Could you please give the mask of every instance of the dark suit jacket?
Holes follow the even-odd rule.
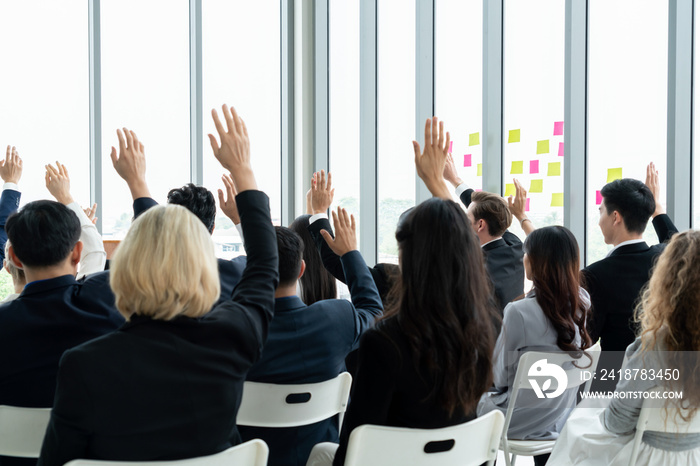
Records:
[[[649,280],[654,263],[666,246],[665,242],[678,231],[668,216],[664,214],[654,218],[652,222],[661,243],[650,247],[645,242],[627,245],[614,250],[611,255],[582,269],[583,285],[590,294],[592,302],[591,313],[588,322],[588,330],[593,342],[600,338],[602,351],[617,351],[624,352],[629,344],[635,340],[636,329],[632,321],[635,307],[639,299],[641,289]]]
[[[523,262],[524,253],[521,240],[514,234],[506,230],[501,239],[484,245],[482,249],[484,253],[486,266],[493,285],[498,306],[502,314],[503,310],[507,304],[524,294],[524,282],[525,276]],[[460,199],[467,208],[471,202],[472,189],[468,189],[460,195]]]
[[[246,256],[239,256],[230,260],[218,259],[218,266],[220,279],[221,293],[220,297],[215,305],[221,304],[231,298],[234,288],[239,282],[246,265]],[[153,198],[137,198],[133,203],[134,217],[135,219],[150,208],[158,204]]]
[[[342,299],[322,300],[307,307],[297,296],[276,299],[275,314],[261,360],[257,362],[249,372],[247,380],[269,383],[284,384],[315,383],[331,379],[345,370],[345,357],[358,344],[360,335],[374,324],[375,319],[381,316],[383,310],[381,300],[364,260],[358,251],[353,251],[342,256],[341,261],[350,290],[352,302]],[[331,418],[311,425],[293,428],[275,429],[240,426],[239,430],[244,441],[259,437],[267,443],[270,449],[269,466],[304,466],[312,448],[317,443],[338,441],[337,418]]]
[[[55,403],[38,465],[62,465],[75,458],[102,459],[131,461],[170,460],[214,454],[240,442],[235,423],[246,373],[260,357],[273,313],[275,289],[278,281],[276,236],[271,221],[267,195],[258,191],[243,191],[236,199],[247,241],[248,264],[232,298],[201,318],[178,317],[170,321],[162,321],[136,315],[118,331],[67,351],[61,361]]]
[[[7,234],[5,230],[5,226],[7,218],[18,209],[21,196],[21,193],[17,191],[5,188],[0,196],[0,263],[5,259],[5,245],[7,241]]]

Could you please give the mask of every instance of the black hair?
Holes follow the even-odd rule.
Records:
[[[615,210],[622,216],[626,229],[632,233],[644,233],[649,219],[655,210],[656,206],[652,192],[645,184],[638,180],[629,178],[619,179],[605,185],[600,191],[604,201],[605,207],[609,215]]]
[[[288,228],[280,226],[275,226],[279,256],[279,286],[288,286],[295,282],[301,270],[301,265],[304,249],[304,245],[302,240],[298,234]]]
[[[216,205],[214,197],[212,193],[204,187],[194,185],[193,183],[189,183],[181,188],[176,188],[169,191],[167,198],[167,203],[180,205],[186,208],[196,215],[204,224],[208,231],[212,233],[215,225],[216,209]]]
[[[57,265],[67,258],[79,240],[81,231],[80,222],[76,214],[63,204],[53,201],[41,200],[28,203],[19,211],[11,215],[6,222],[5,229],[15,254],[24,265],[31,267],[47,267]]]
[[[323,264],[321,257],[312,237],[308,230],[310,215],[306,214],[295,219],[289,227],[293,231],[299,235],[303,242],[303,256],[306,266],[306,271],[300,280],[301,290],[301,299],[306,305],[310,305],[318,301],[328,299],[334,299],[337,295],[337,287],[335,277],[327,271]]]

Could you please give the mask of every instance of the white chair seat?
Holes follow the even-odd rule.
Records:
[[[0,455],[11,457],[32,458],[38,458],[51,414],[51,408],[27,408],[2,405],[0,409]]]
[[[555,442],[555,440],[508,440],[509,453],[519,456],[535,456],[552,452]]]

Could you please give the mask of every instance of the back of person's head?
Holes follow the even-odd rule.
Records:
[[[188,210],[178,205],[154,206],[134,221],[125,238],[120,244],[111,260],[110,284],[115,296],[115,304],[120,313],[128,319],[134,314],[150,317],[159,320],[170,320],[178,316],[199,317],[210,311],[220,294],[218,266],[213,242],[202,222]]]
[[[12,261],[9,255],[9,250],[12,243],[8,240],[5,245],[5,258],[3,266],[11,276],[14,285],[22,285],[26,284],[26,278],[23,270],[17,267]]]
[[[496,334],[494,322],[497,312],[493,304],[491,285],[487,275],[479,242],[464,211],[454,202],[433,198],[422,203],[406,214],[395,233],[399,248],[401,274],[395,282],[387,308],[386,319],[396,319],[409,344],[416,367],[427,368],[436,381],[431,395],[449,413],[473,411],[480,397],[492,384],[492,357]]]
[[[303,258],[306,265],[306,269],[300,280],[302,300],[306,305],[310,305],[318,301],[329,299],[333,299],[337,297],[337,289],[335,277],[326,270],[312,237],[308,230],[310,215],[306,214],[296,218],[289,227],[293,231],[299,235],[303,243]]]
[[[557,333],[557,345],[564,351],[576,351],[590,347],[591,341],[585,326],[587,307],[582,301],[579,290],[580,279],[579,262],[579,247],[573,234],[567,228],[560,226],[550,226],[537,229],[528,235],[523,246],[530,268],[533,285],[537,301],[546,316],[553,325]],[[575,343],[577,332],[580,336],[580,346]]]
[[[295,284],[301,271],[303,254],[304,254],[304,243],[298,234],[288,228],[280,226],[275,226],[278,247],[279,261],[279,287],[289,286]]]
[[[677,369],[680,375],[676,389],[682,389],[683,393],[682,401],[684,406],[690,408],[690,416],[700,407],[700,360],[697,355],[700,350],[700,283],[700,231],[690,230],[675,235],[658,259],[649,282],[643,293],[637,312],[638,319],[641,323],[641,333],[644,350],[653,350],[658,338],[663,342],[659,349],[670,358],[668,369]]]
[[[81,230],[80,223],[74,212],[64,205],[55,201],[42,200],[29,203],[8,218],[6,222],[5,228],[13,250],[23,267],[42,268],[57,265],[64,261],[69,255],[79,240]]]
[[[167,203],[172,204],[181,205],[196,215],[204,224],[210,234],[214,231],[216,212],[216,205],[214,197],[210,191],[203,187],[194,185],[193,183],[189,183],[183,187],[170,190],[167,196]]]
[[[506,200],[502,197],[488,192],[480,191],[472,193],[471,201],[473,205],[472,212],[476,221],[483,219],[486,223],[488,227],[488,232],[491,237],[501,237],[510,226],[512,221],[512,215],[510,211]]]
[[[616,180],[605,185],[600,191],[607,213],[610,214],[615,210],[621,215],[627,230],[632,233],[643,233],[646,228],[649,219],[654,212],[656,206],[652,192],[644,183],[638,180],[629,178],[625,178]]]

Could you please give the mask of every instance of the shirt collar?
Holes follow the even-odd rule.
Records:
[[[481,249],[482,248],[487,245],[494,242],[499,240],[503,238],[502,237],[498,237],[491,240],[481,245]]]
[[[642,243],[646,241],[643,239],[634,239],[632,240],[625,241],[620,243],[614,247],[607,253],[606,257],[608,257],[617,249],[623,246],[634,244]]]

